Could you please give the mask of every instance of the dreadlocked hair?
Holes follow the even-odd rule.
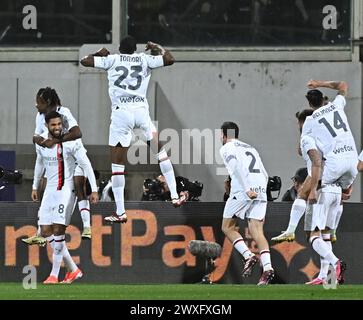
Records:
[[[48,87],[44,88],[40,88],[37,94],[37,97],[39,97],[43,99],[47,104],[48,106],[52,107],[57,106],[61,106],[61,102],[59,97],[55,89],[49,88],[51,87]]]

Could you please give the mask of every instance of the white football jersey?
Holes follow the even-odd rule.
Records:
[[[316,145],[323,155],[324,159],[333,158],[341,159],[343,158],[356,157],[357,155],[355,141],[350,128],[344,109],[346,102],[344,96],[338,95],[332,103],[330,102],[326,105],[314,111],[312,115],[306,119],[303,128],[303,135],[307,134],[308,135],[315,139]]]
[[[64,184],[73,189],[73,178],[76,165],[76,160],[78,165],[82,167],[86,173],[93,191],[97,191],[97,186],[93,170],[89,160],[86,154],[86,150],[79,140],[75,140],[57,144],[50,148],[42,147],[36,144],[36,149],[37,157],[34,175],[33,189],[37,189],[40,178],[44,170],[47,177],[47,184],[46,188],[52,190],[61,190]],[[47,137],[48,133],[40,135],[45,138]]]
[[[300,147],[302,155],[303,158],[306,164],[308,175],[311,176],[312,164],[312,163],[308,154],[308,151],[313,150],[318,150],[314,139],[310,136],[306,135],[302,135],[300,139]]]
[[[146,98],[147,89],[151,74],[151,69],[152,69],[164,66],[163,57],[160,55],[156,56],[148,55],[144,53],[134,53],[130,55],[126,54],[117,54],[109,55],[106,57],[94,57],[94,67],[107,70],[109,85],[109,94],[112,105],[112,110],[115,110],[119,106],[136,107],[141,105],[148,106]]]
[[[259,154],[255,148],[247,144],[236,139],[235,138],[221,147],[220,154],[231,177],[231,195],[237,194],[241,194],[243,198],[249,199],[245,192],[250,190],[255,191],[258,195],[257,200],[262,200],[267,201],[267,196],[266,191],[268,179],[268,175],[265,169]],[[237,166],[233,169],[230,164],[231,159],[237,160]],[[242,182],[236,175],[236,170],[238,170],[238,174],[242,177]]]
[[[78,126],[78,124],[76,120],[73,116],[71,112],[68,108],[61,106],[60,106],[56,108],[56,111],[61,115],[62,119],[63,129],[62,133],[64,134],[68,132],[72,127],[77,126]],[[41,135],[48,132],[48,128],[46,126],[45,117],[44,113],[40,113],[38,112],[36,116],[36,122],[35,135]]]

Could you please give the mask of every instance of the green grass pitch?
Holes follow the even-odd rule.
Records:
[[[88,300],[92,299],[103,300],[186,300],[254,300],[260,299],[267,300],[306,300],[363,299],[363,285],[343,285],[334,290],[333,289],[327,290],[320,286],[292,285],[270,285],[266,287],[259,287],[252,285],[222,285],[224,284],[204,285],[174,284],[142,285],[98,284],[88,284],[76,283],[69,285],[48,285],[38,284],[36,289],[25,290],[20,283],[0,283],[0,300],[9,299],[18,299],[24,300],[29,299],[36,300],[40,299],[65,300],[73,299]]]

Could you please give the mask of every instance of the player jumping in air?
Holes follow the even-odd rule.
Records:
[[[125,167],[127,159],[127,152],[131,142],[133,128],[140,128],[143,132],[152,151],[157,154],[161,171],[166,180],[171,193],[172,204],[177,207],[182,205],[187,199],[187,193],[179,196],[177,192],[174,172],[172,164],[165,150],[159,142],[158,133],[149,116],[149,108],[146,96],[147,89],[152,69],[174,64],[174,59],[170,52],[159,45],[151,42],[147,43],[146,50],[150,49],[153,55],[148,55],[144,53],[136,53],[136,40],[130,35],[121,40],[118,54],[112,54],[104,47],[94,54],[84,57],[80,62],[83,66],[99,68],[108,71],[109,93],[112,109],[109,136],[109,144],[111,152],[112,172],[112,188],[116,205],[116,212],[105,218],[106,221],[123,223],[127,221],[127,217],[124,204],[125,172]]]

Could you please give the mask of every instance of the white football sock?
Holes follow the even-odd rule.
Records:
[[[112,164],[112,174],[113,174],[111,179],[112,183],[112,190],[113,192],[116,205],[116,211],[117,215],[121,215],[125,213],[124,199],[125,177],[124,178],[125,171],[125,167],[124,165]]]
[[[269,250],[262,250],[260,253],[260,257],[261,263],[263,267],[263,271],[266,271],[274,269],[272,268],[270,252]]]
[[[170,160],[167,155],[166,151],[162,149],[157,155],[158,159],[160,162],[159,164],[162,174],[165,178],[167,184],[169,188],[172,200],[173,199],[178,199],[179,197],[178,193],[177,193],[175,176],[172,164]]]
[[[54,249],[54,236],[52,235],[48,237],[46,237],[47,242],[48,242],[52,249]]]
[[[288,233],[294,233],[300,220],[304,213],[306,208],[306,201],[302,199],[296,199],[293,203],[290,214],[290,218],[288,227],[286,231]]]
[[[83,228],[90,228],[90,205],[88,200],[82,200],[78,202],[79,212],[80,212],[83,223]]]
[[[66,243],[63,248],[63,257],[65,265],[68,271],[73,272],[78,269],[77,265],[76,265],[71,256],[66,245]]]
[[[331,264],[332,264],[334,267],[338,260],[338,259],[334,254],[331,249],[330,249],[328,244],[326,244],[324,240],[317,236],[314,236],[310,238],[310,242],[314,251],[316,251],[319,255],[325,259]]]
[[[247,246],[244,241],[242,237],[237,239],[233,242],[233,244],[234,248],[242,255],[245,260],[249,259],[253,254],[252,253]]]
[[[62,236],[54,236],[54,244],[52,269],[50,275],[55,277],[58,278],[61,265],[63,258],[63,254],[64,240],[64,235],[60,235]]]

